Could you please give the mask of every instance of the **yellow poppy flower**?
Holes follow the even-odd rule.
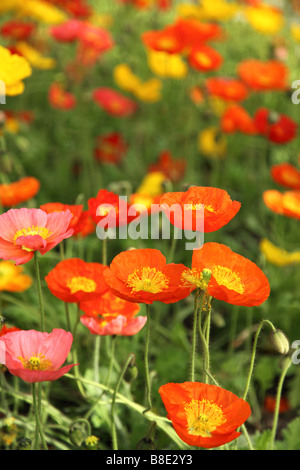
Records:
[[[0,47],[0,62],[1,66],[0,71],[0,81],[4,82],[6,90],[6,94],[9,96],[13,96],[18,95],[23,93],[24,89],[24,85],[22,80],[28,77],[32,74],[32,70],[30,65],[26,59],[16,54],[12,54],[9,50],[1,46]]]
[[[225,155],[227,147],[227,142],[226,138],[222,135],[217,127],[210,127],[205,129],[198,134],[198,147],[201,153],[205,156],[211,158],[223,158]]]
[[[129,65],[123,63],[116,66],[113,73],[114,80],[119,87],[129,92],[134,92],[136,88],[141,84],[140,80],[132,71]]]
[[[32,284],[32,278],[26,274],[21,266],[16,266],[13,262],[9,261],[0,261],[0,291],[15,292],[22,292],[28,289]]]
[[[300,25],[296,23],[292,24],[291,24],[290,28],[291,34],[294,40],[297,40],[295,41],[300,42]]]
[[[207,0],[201,0],[200,11],[201,9],[202,19],[212,21],[228,20],[232,18],[240,9],[240,7],[237,3],[231,2],[230,3],[225,0],[213,0],[215,1]]]
[[[148,64],[151,71],[156,75],[163,78],[168,78],[181,79],[186,77],[188,73],[188,67],[186,63],[180,55],[174,54],[169,54],[164,52],[149,50],[148,53]]]
[[[140,186],[139,187],[136,191],[140,196],[144,195],[150,197],[154,197],[163,194],[164,190],[163,189],[163,184],[166,179],[166,177],[164,173],[160,172],[151,172],[146,175],[142,181]]]
[[[135,92],[135,96],[140,100],[146,102],[156,102],[160,100],[161,99],[161,95],[162,83],[159,79],[155,78],[152,78],[147,81],[142,83],[136,88]]]
[[[54,59],[42,56],[39,51],[34,48],[27,43],[25,42],[20,42],[16,44],[16,48],[18,52],[27,59],[30,64],[35,68],[42,70],[48,70],[52,69],[56,66],[56,62]]]
[[[285,250],[278,247],[266,239],[262,239],[260,243],[260,249],[261,251],[269,262],[277,266],[284,266],[296,263],[300,263],[300,251],[289,252]]]
[[[250,7],[245,9],[245,14],[246,18],[251,26],[257,31],[261,33],[270,34],[274,34],[279,32],[283,26],[284,20],[282,12],[278,9],[264,4],[262,4],[256,7]]]
[[[41,22],[48,24],[58,24],[63,22],[67,20],[67,15],[61,10],[53,5],[41,0],[26,0],[18,5],[18,13],[22,15],[31,17]]]

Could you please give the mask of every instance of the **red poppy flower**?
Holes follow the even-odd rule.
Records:
[[[192,47],[188,57],[188,61],[191,66],[195,69],[201,72],[206,72],[216,70],[220,68],[223,62],[223,58],[222,58],[221,54],[211,47],[204,44],[199,44]]]
[[[0,184],[0,202],[3,207],[13,207],[19,204],[29,200],[33,198],[38,192],[40,188],[40,181],[33,177],[25,177],[18,180],[18,181],[6,184]]]
[[[166,150],[161,152],[158,159],[157,163],[155,163],[149,166],[149,172],[161,172],[165,174],[166,178],[170,179],[171,181],[176,182],[180,181],[183,177],[186,169],[187,163],[185,159],[173,159],[171,152]]]
[[[273,165],[271,168],[271,176],[275,182],[281,185],[295,190],[300,189],[300,170],[295,167],[289,163],[280,163],[282,164]]]
[[[75,364],[62,366],[68,355],[72,345],[73,337],[71,333],[61,329],[55,329],[50,333],[46,333],[33,330],[22,330],[8,333],[0,338],[0,363],[4,364],[12,375],[19,377],[26,382],[32,383],[57,380],[69,371]]]
[[[52,85],[50,86],[48,95],[49,101],[52,107],[56,109],[63,110],[71,110],[76,106],[77,102],[76,97],[72,94],[64,90],[63,86],[59,83],[58,82],[56,83],[52,83]]]
[[[88,210],[84,210],[81,214],[77,223],[74,229],[75,233],[74,235],[76,237],[74,238],[85,237],[94,232],[95,232],[96,228],[95,224],[91,218],[90,214]]]
[[[0,337],[3,336],[8,333],[16,331],[21,331],[21,329],[17,327],[8,327],[5,325],[4,324],[0,330]]]
[[[35,28],[35,27],[34,23],[25,22],[16,20],[10,20],[12,21],[8,21],[1,26],[0,33],[3,37],[19,41],[25,40],[29,38],[33,32]]]
[[[146,47],[153,50],[158,51],[165,52],[171,54],[177,54],[182,52],[185,46],[182,40],[178,35],[177,31],[173,25],[166,27],[162,30],[147,31],[142,34],[142,40]]]
[[[223,132],[229,134],[239,132],[246,134],[253,135],[257,133],[257,129],[254,123],[254,121],[248,113],[243,107],[238,104],[233,104],[227,108],[222,116],[221,121],[221,128]]]
[[[265,108],[261,108],[256,111],[254,118],[254,122],[260,134],[265,136],[269,141],[279,144],[283,144],[293,140],[296,136],[298,126],[296,122],[292,120],[289,116],[283,114],[275,113]]]
[[[211,277],[207,289],[208,294],[214,298],[234,305],[249,306],[257,306],[263,303],[269,297],[270,289],[268,279],[258,266],[253,262],[234,252],[228,247],[224,245],[216,243],[205,243],[200,250],[193,250],[192,265],[192,269],[183,273],[182,278],[183,284],[194,288],[200,286],[203,268],[211,271]]]
[[[67,21],[57,25],[51,27],[50,32],[51,36],[55,39],[61,42],[73,42],[77,40],[79,36],[79,32],[81,27],[82,27],[82,22],[76,19],[71,19]]]
[[[231,392],[217,386],[196,382],[187,382],[183,383],[169,383],[160,387],[159,392],[167,412],[167,416],[172,422],[173,427],[180,438],[189,445],[205,448],[213,448],[221,446],[226,443],[230,442],[239,437],[241,433],[236,431],[251,415],[251,410],[248,403]]]
[[[72,213],[72,218],[70,222],[69,228],[71,228],[74,230],[73,234],[75,235],[79,230],[77,226],[81,216],[83,209],[83,205],[70,205],[57,202],[53,202],[55,203],[47,203],[39,207],[41,209],[48,214],[55,212],[60,212],[68,210]]]
[[[276,406],[276,397],[271,395],[266,395],[264,402],[264,406],[265,410],[271,413],[274,413]],[[289,402],[286,397],[281,397],[280,400],[279,409],[279,413],[284,413],[290,410],[290,406]]]
[[[96,197],[88,199],[89,213],[95,224],[100,224],[102,227],[102,223],[106,225],[111,228],[127,225],[129,223],[137,217],[137,215],[129,215],[130,207],[126,200],[121,198],[116,194],[103,189],[99,191]]]
[[[84,311],[86,315],[82,315],[80,319],[83,324],[88,327],[92,334],[105,335],[113,335],[130,336],[139,332],[146,322],[146,317],[136,316],[140,309],[139,305],[135,303],[126,301],[116,296],[110,291],[108,291],[98,299],[94,301],[86,301],[80,303],[80,309]]]
[[[105,135],[99,136],[97,139],[97,143],[95,151],[95,158],[100,161],[108,163],[113,163],[115,164],[120,162],[126,153],[128,149],[128,145],[125,141],[120,133],[116,132],[112,132]]]
[[[78,43],[77,59],[81,64],[87,66],[91,66],[95,64],[97,60],[101,57],[103,53],[108,51],[114,46],[114,42],[109,32],[104,29],[87,22],[83,22],[81,26],[78,33],[79,45]]]
[[[206,88],[209,94],[220,98],[225,101],[235,102],[239,102],[245,100],[249,94],[248,90],[244,84],[239,80],[234,78],[216,77],[209,77],[205,82]]]
[[[249,59],[240,63],[238,67],[238,75],[251,90],[258,91],[281,90],[286,90],[288,87],[287,79],[288,71],[286,65],[279,61],[274,60],[266,61],[266,62],[254,59]]]
[[[121,253],[115,257],[109,267],[104,272],[104,277],[107,284],[113,293],[120,298],[133,302],[151,304],[155,301],[159,301],[167,304],[176,302],[186,297],[190,294],[191,289],[186,287],[181,287],[181,273],[187,268],[181,264],[166,264],[166,259],[159,250],[153,249],[135,249],[127,251]]]
[[[114,116],[119,117],[125,117],[134,114],[137,109],[137,104],[133,100],[126,97],[120,93],[110,88],[103,87],[95,90],[93,96],[96,103],[108,113]]]
[[[88,263],[78,258],[71,258],[59,262],[49,273],[45,278],[48,287],[51,293],[56,297],[65,302],[74,303],[78,303],[87,300],[98,298],[108,290],[104,280],[103,273],[105,266],[99,263]]]
[[[300,219],[300,191],[287,191],[283,193],[276,190],[268,190],[263,193],[263,200],[266,206],[272,211],[277,214],[289,217],[296,219]]]
[[[204,232],[212,232],[217,230],[225,225],[236,215],[242,205],[237,201],[232,201],[230,197],[226,191],[218,188],[206,187],[191,187],[185,192],[175,192],[165,193],[160,199],[160,204],[161,208],[165,213],[173,225],[181,229],[197,231],[202,231],[202,225]],[[202,211],[200,205],[204,206]]]

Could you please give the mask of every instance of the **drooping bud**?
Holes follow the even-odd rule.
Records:
[[[289,352],[290,346],[288,339],[285,334],[282,330],[276,330],[271,333],[271,343],[274,349],[279,353],[283,355],[285,355]]]
[[[156,429],[156,423],[154,420],[150,425],[147,433],[146,433],[145,437],[140,440],[137,445],[137,450],[156,450],[155,443],[154,445],[154,440]]]
[[[137,378],[138,374],[138,369],[136,365],[135,359],[135,355],[132,360],[130,362],[125,373],[124,378],[125,381],[130,384],[134,382]]]

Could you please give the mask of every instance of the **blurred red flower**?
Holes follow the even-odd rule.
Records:
[[[12,207],[29,200],[33,198],[38,192],[40,188],[40,181],[33,177],[24,177],[17,181],[11,183],[5,184],[0,184],[0,202],[3,207]]]
[[[33,23],[26,22],[15,20],[11,20],[6,22],[2,25],[0,29],[0,33],[3,37],[19,41],[23,40],[27,40],[32,34],[35,29],[35,24]]]
[[[134,114],[137,109],[137,104],[131,99],[126,97],[120,93],[110,88],[102,87],[104,88],[99,88],[94,91],[93,96],[96,103],[108,113],[114,116],[119,117],[126,117]]]
[[[265,108],[259,108],[256,112],[254,116],[254,123],[257,128],[259,133],[264,136],[270,141],[279,144],[284,144],[294,139],[296,136],[298,126],[296,122],[288,116],[284,114],[273,112]]]
[[[166,259],[159,250],[153,249],[136,249],[122,252],[115,257],[110,265],[104,272],[104,278],[111,291],[117,296],[125,300],[132,302],[151,304],[155,301],[159,301],[167,304],[176,302],[187,297],[190,293],[191,289],[186,287],[182,287],[180,281],[182,272],[186,269],[185,265],[172,263],[167,265]]]
[[[74,109],[77,103],[76,97],[72,94],[64,90],[63,86],[59,82],[55,82],[50,86],[48,94],[49,102],[53,108],[61,110],[65,110],[65,111]]]
[[[228,106],[221,118],[221,130],[225,133],[232,134],[230,133],[240,132],[246,134],[253,135],[257,133],[257,129],[254,123],[254,121],[245,109],[241,105],[237,104],[233,104]]]
[[[167,412],[167,416],[172,422],[173,427],[180,438],[189,445],[205,448],[215,448],[232,441],[240,436],[241,432],[235,431],[251,416],[251,410],[248,403],[231,392],[217,386],[196,382],[187,382],[183,383],[169,383],[160,387],[159,392]]]
[[[271,167],[271,175],[274,181],[280,185],[293,189],[297,190],[298,188],[300,191],[300,170],[296,168],[296,167],[289,163],[280,163]]]
[[[217,77],[211,77],[205,80],[205,85],[207,90],[210,95],[218,97],[225,101],[238,102],[245,100],[248,96],[249,92],[247,88],[242,81],[235,78]]]
[[[237,213],[240,209],[241,205],[238,201],[232,201],[230,197],[226,191],[222,189],[210,187],[196,187],[190,187],[186,192],[173,192],[165,193],[160,199],[160,206],[172,224],[180,229],[198,231],[202,231],[199,227],[203,226],[204,232],[212,232],[218,230],[229,222]],[[202,213],[200,205],[204,206]]]
[[[21,331],[21,329],[17,327],[8,327],[5,325],[4,324],[0,330],[0,337],[3,336],[8,333],[16,331]]]
[[[73,42],[77,40],[78,40],[80,28],[82,27],[82,22],[79,20],[75,19],[71,19],[67,21],[57,25],[52,26],[50,29],[50,33],[53,38],[61,42]]]
[[[279,191],[275,190],[266,190],[263,194],[263,200],[266,206],[273,212],[277,214],[300,220],[300,191],[295,190],[287,191],[283,193]]]
[[[216,70],[220,68],[223,62],[223,58],[220,53],[211,47],[205,44],[199,44],[194,46],[193,46],[188,56],[188,61],[191,66],[195,69],[201,72],[206,72]]]
[[[274,60],[266,61],[262,61],[254,59],[250,59],[242,62],[238,65],[238,75],[251,90],[258,91],[281,90],[288,90],[288,85],[287,81],[288,71],[286,65],[279,61]]]
[[[186,169],[187,163],[185,159],[174,159],[170,151],[166,150],[159,153],[159,157],[157,162],[149,166],[149,172],[156,172],[156,171],[164,173],[167,178],[174,182],[180,181],[183,177]]]
[[[108,288],[104,280],[103,273],[105,266],[99,263],[92,262],[88,263],[78,258],[69,258],[58,263],[48,274],[45,278],[45,280],[50,291],[54,296],[65,302],[72,303],[78,303],[87,300],[98,298],[108,290]]]
[[[98,192],[97,196],[88,200],[89,213],[91,217],[95,224],[101,224],[101,222],[105,223],[111,227],[115,227],[127,225],[129,223],[137,217],[137,214],[129,215],[130,206],[125,199],[123,199],[118,195],[112,192],[103,189]]]
[[[103,162],[116,164],[120,162],[126,153],[128,149],[128,145],[125,141],[120,133],[116,132],[112,132],[104,135],[98,136],[95,151],[95,158],[100,161]]]

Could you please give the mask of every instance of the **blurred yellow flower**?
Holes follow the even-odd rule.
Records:
[[[291,24],[290,29],[292,37],[298,42],[300,42],[300,25],[297,23],[293,23],[295,24]]]
[[[160,100],[161,99],[161,95],[162,83],[159,79],[155,78],[152,78],[145,82],[139,84],[135,91],[135,96],[140,100],[146,102],[155,102]]]
[[[203,16],[203,12],[199,5],[192,4],[186,3],[182,3],[177,6],[177,12],[180,17],[189,18],[195,18],[201,20]]]
[[[269,262],[277,266],[284,266],[296,263],[300,263],[300,251],[288,252],[285,250],[278,247],[266,239],[262,239],[260,243],[260,249],[261,251]]]
[[[13,262],[9,261],[0,261],[0,292],[4,291],[13,292],[22,292],[28,289],[32,284],[32,278],[24,273],[22,266],[16,266]]]
[[[227,146],[227,140],[217,127],[210,127],[205,129],[198,134],[198,147],[201,153],[205,156],[212,158],[220,158],[224,157],[226,152]]]
[[[0,13],[4,13],[18,8],[22,4],[22,0],[1,0],[0,5]]]
[[[160,172],[150,172],[143,179],[141,184],[136,191],[137,194],[150,197],[154,197],[163,194],[164,190],[163,188],[163,184],[166,179],[166,177],[164,173]]]
[[[19,4],[17,8],[19,14],[26,16],[32,17],[38,21],[48,24],[58,24],[63,22],[67,20],[67,15],[61,10],[53,5],[41,0],[25,0]]]
[[[89,22],[95,26],[106,28],[107,28],[111,27],[114,21],[114,19],[112,15],[108,14],[98,14],[95,10],[89,18]]]
[[[203,20],[214,21],[226,20],[230,19],[240,10],[240,6],[234,2],[230,2],[230,3],[225,0],[200,0],[200,9]]]
[[[47,70],[52,69],[56,66],[56,62],[53,58],[43,57],[40,53],[40,52],[27,43],[25,42],[20,42],[15,45],[17,50],[21,55],[25,57],[32,66],[33,67],[42,70]]]
[[[113,73],[114,80],[119,87],[129,92],[134,92],[136,88],[140,85],[140,80],[132,71],[129,65],[123,63],[116,66]]]
[[[12,54],[9,50],[1,46],[0,47],[0,80],[5,83],[6,91],[7,96],[13,96],[18,95],[23,93],[24,89],[24,84],[22,80],[28,77],[32,74],[32,70],[30,65],[26,59],[16,54]]]
[[[186,77],[188,72],[188,67],[186,63],[180,55],[174,54],[168,54],[168,53],[149,50],[148,53],[148,63],[149,67],[154,74],[162,78],[168,78],[181,79]]]
[[[261,33],[270,34],[274,34],[279,32],[283,26],[284,22],[282,11],[279,9],[265,4],[261,4],[256,7],[249,7],[245,9],[245,15],[250,25],[257,31]]]

